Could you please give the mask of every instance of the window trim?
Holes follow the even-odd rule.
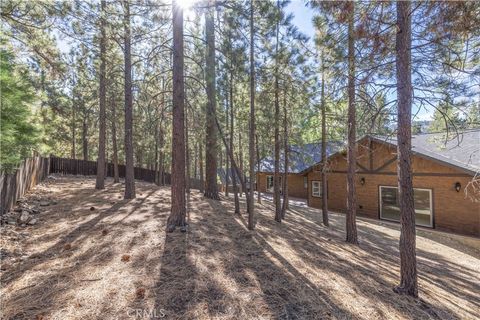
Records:
[[[267,175],[266,176],[266,189],[265,187],[266,192],[270,192],[273,193],[274,191],[274,175],[269,174]],[[282,180],[282,176],[280,173],[279,185],[280,183],[280,193],[282,193],[282,185],[283,187]],[[273,178],[272,179],[272,185],[270,189],[268,183],[269,177]]]
[[[308,189],[308,176],[305,176],[303,177],[304,181],[304,189]]]
[[[317,180],[312,180],[311,183],[311,196],[317,198],[322,198],[323,195],[321,181]],[[314,192],[314,183],[318,183],[319,195],[315,195]]]
[[[429,191],[429,196],[430,218],[430,224],[428,225],[415,223],[416,226],[432,228],[434,228],[434,221],[433,200],[433,189],[423,188],[415,188],[414,186],[413,190]],[[397,222],[398,224],[399,220],[389,219],[382,216],[382,193],[382,188],[385,188],[396,189],[398,193],[398,186],[383,185],[379,185],[378,193],[379,209],[379,218],[382,220]]]

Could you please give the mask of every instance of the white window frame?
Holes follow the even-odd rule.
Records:
[[[426,227],[433,228],[433,214],[434,216],[433,208],[433,204],[432,189],[418,188],[413,188],[413,190],[429,191],[430,216],[430,223],[429,225],[421,224],[417,224],[416,222],[416,225]],[[398,187],[394,186],[379,185],[379,195],[378,193],[379,204],[380,214],[379,212],[380,218],[381,220],[385,220],[389,221],[400,222],[397,220],[385,218],[382,215],[383,211],[382,204],[382,188],[384,188],[397,189],[397,193],[398,191]]]
[[[311,191],[312,197],[316,197],[321,198],[322,196],[322,188],[321,181],[315,180],[313,180],[311,184],[312,189]],[[318,184],[318,193],[317,193],[314,191],[316,187],[313,185]]]
[[[266,175],[266,192],[274,192],[274,175]],[[280,175],[279,183],[280,185],[280,192],[282,192],[282,185],[283,187],[282,180],[282,175]],[[271,177],[272,181],[272,185],[269,189],[269,177]]]

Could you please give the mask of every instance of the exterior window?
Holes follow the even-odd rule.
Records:
[[[414,188],[414,204],[416,224],[420,226],[433,227],[432,193],[431,189],[422,189]],[[380,206],[380,219],[399,221],[400,219],[400,213],[398,191],[398,187],[382,186],[379,187]]]
[[[274,176],[272,175],[267,175],[266,187],[266,191],[269,192],[273,193],[274,191]],[[282,177],[281,175],[279,180],[280,186],[280,191],[282,188]]]
[[[320,181],[312,181],[312,197],[320,197],[322,196],[321,183]]]
[[[304,189],[307,189],[308,187],[308,177],[304,177],[303,179],[304,181]]]

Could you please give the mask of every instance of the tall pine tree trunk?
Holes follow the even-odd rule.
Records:
[[[321,121],[322,129],[322,138],[321,152],[322,174],[321,178],[322,188],[322,218],[324,226],[329,226],[328,205],[327,175],[327,157],[326,150],[327,146],[326,135],[326,114],[325,91],[325,63],[322,51],[322,76],[321,99],[321,109],[322,123]]]
[[[71,155],[72,159],[76,159],[76,102],[74,98],[72,105],[72,121],[71,125],[72,129],[72,144]]]
[[[198,190],[202,193],[204,193],[205,188],[204,173],[203,153],[203,145],[204,141],[200,141],[199,148],[199,166],[200,184],[200,190]]]
[[[87,112],[88,111],[84,110],[83,118],[82,133],[82,146],[83,156],[83,160],[87,161],[88,159],[88,133],[87,116]]]
[[[233,79],[233,70],[230,73],[230,142],[230,148],[233,157],[234,151],[234,109],[233,90],[234,86]],[[234,196],[235,212],[236,214],[240,214],[239,199],[238,189],[236,180],[237,176],[236,172],[232,172],[232,183]],[[230,159],[232,169],[234,167],[233,162],[233,158]]]
[[[159,185],[159,177],[158,173],[159,169],[159,121],[157,118],[155,126],[155,136],[154,141],[155,139],[154,154],[154,165],[153,169],[155,174],[154,183],[157,185]]]
[[[257,159],[260,159],[260,153],[259,146],[258,135],[257,133],[255,137],[256,139],[256,153]],[[261,200],[261,193],[259,185],[259,183],[258,182],[256,186],[257,192],[257,201],[260,205],[262,203]],[[257,172],[260,172],[260,169],[261,165],[259,160],[257,160]]]
[[[131,42],[130,17],[130,11],[129,0],[124,0],[124,59],[124,70],[125,78],[124,83],[125,105],[125,190],[124,199],[131,199],[135,198],[134,164],[133,143],[133,108],[132,85]]]
[[[239,161],[240,170],[243,174],[244,170],[243,156],[242,137],[241,132],[239,129],[238,135],[238,139],[239,151],[238,155]],[[240,185],[239,196],[241,197],[243,192],[245,192],[243,189],[242,185]],[[237,177],[240,179],[243,177]],[[248,199],[247,202],[248,204]]]
[[[280,118],[279,91],[278,58],[278,51],[279,29],[279,18],[278,16],[276,26],[276,42],[275,51],[274,92],[274,106],[275,110],[274,115],[274,182],[274,194],[273,196],[275,208],[275,221],[281,222],[281,215],[280,182],[280,136],[279,134]],[[277,8],[280,2],[277,0]]]
[[[356,123],[355,100],[355,58],[354,47],[355,43],[354,24],[354,2],[352,1],[347,3],[348,9],[348,140],[347,161],[348,165],[347,172],[347,205],[346,228],[346,241],[354,244],[358,244],[356,224],[356,192],[355,188],[356,154]],[[325,193],[325,189],[321,191]]]
[[[162,129],[160,127],[159,136],[159,145],[160,149],[159,154],[159,164],[158,177],[159,185],[163,186],[164,184],[164,158],[165,158],[163,149],[164,145],[164,133]]]
[[[398,182],[400,215],[401,231],[399,247],[400,255],[400,268],[401,278],[400,285],[394,289],[396,292],[409,295],[414,297],[418,296],[417,274],[416,261],[416,241],[415,218],[413,186],[411,160],[411,120],[412,98],[411,65],[411,6],[410,2],[397,2],[397,20],[396,49],[396,68],[398,112],[397,146],[398,158]]]
[[[288,188],[288,178],[289,156],[288,133],[288,122],[287,103],[287,99],[286,84],[284,93],[283,110],[284,115],[283,120],[283,137],[284,147],[283,145],[284,151],[284,170],[282,182],[283,200],[281,214],[282,220],[285,216],[286,211],[289,205]]]
[[[216,110],[216,96],[215,73],[215,41],[214,18],[214,14],[215,0],[210,0],[208,3],[208,8],[205,14],[206,48],[206,70],[205,74],[206,78],[207,103],[206,128],[205,171],[206,176],[204,196],[213,199],[219,199],[217,183],[217,155],[218,151],[217,140],[217,130],[215,122]]]
[[[225,153],[225,196],[227,197],[229,196],[229,192],[228,188],[230,180],[229,166],[228,155],[227,150]],[[228,93],[226,92],[227,99],[226,104],[225,114],[226,124],[225,122],[226,133],[228,141],[232,140],[232,136],[229,133],[229,129],[228,131],[229,125],[229,108]]]
[[[111,95],[111,102],[110,100],[112,119],[111,124],[112,146],[112,158],[114,174],[114,183],[118,183],[119,181],[118,157],[117,137],[116,128],[116,108],[115,104],[114,95]]]
[[[185,155],[186,161],[186,172],[185,176],[186,184],[186,192],[190,194],[190,189],[191,185],[190,180],[190,151],[189,143],[188,116],[188,109],[187,107],[184,111],[184,115],[185,119],[184,124],[185,122],[185,149],[186,157]]]
[[[255,148],[254,144],[255,130],[255,90],[254,45],[254,11],[253,0],[250,0],[250,110],[249,133],[249,187],[250,189],[247,195],[248,224],[248,229],[253,230],[255,226],[254,215],[254,196],[255,166]]]
[[[106,158],[105,154],[106,136],[106,77],[105,75],[106,69],[105,65],[106,61],[106,10],[106,0],[101,0],[100,25],[100,55],[99,90],[99,139],[97,163],[96,189],[104,189],[105,185],[105,175],[106,171],[105,168]]]
[[[172,148],[171,187],[171,211],[167,221],[167,232],[173,232],[177,226],[181,227],[181,231],[186,231],[186,206],[185,189],[186,185],[185,176],[185,135],[184,102],[185,98],[184,83],[184,55],[183,32],[183,13],[182,8],[178,5],[177,0],[173,0],[173,5],[173,99],[172,146],[176,146]]]

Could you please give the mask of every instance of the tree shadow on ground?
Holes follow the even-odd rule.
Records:
[[[27,259],[16,265],[15,272],[9,272],[2,274],[1,281],[3,287],[27,275],[31,282],[26,286],[17,290],[8,296],[8,300],[1,301],[5,306],[9,306],[9,319],[33,319],[51,312],[72,307],[66,297],[72,295],[76,289],[81,289],[84,284],[102,279],[90,279],[87,274],[86,279],[78,279],[84,268],[103,267],[112,261],[117,256],[111,244],[125,232],[126,227],[135,228],[144,221],[139,220],[133,225],[129,225],[123,220],[139,209],[147,198],[153,194],[156,190],[151,191],[147,196],[136,200],[121,200],[116,202],[108,208],[90,211],[86,203],[94,199],[100,203],[106,204],[111,203],[111,194],[104,190],[99,192],[93,189],[85,190],[81,189],[86,193],[90,195],[71,205],[71,209],[85,208],[78,211],[79,216],[83,214],[90,218],[81,224],[74,224],[69,232],[61,236],[55,244],[40,252],[32,254]],[[124,217],[118,221],[105,221],[118,215]],[[39,265],[45,264],[53,265],[53,267],[47,270]],[[42,218],[45,219],[53,219],[53,213]],[[44,221],[48,223],[54,224],[58,221]],[[91,246],[90,242],[99,244]],[[116,226],[121,222],[121,226]]]

